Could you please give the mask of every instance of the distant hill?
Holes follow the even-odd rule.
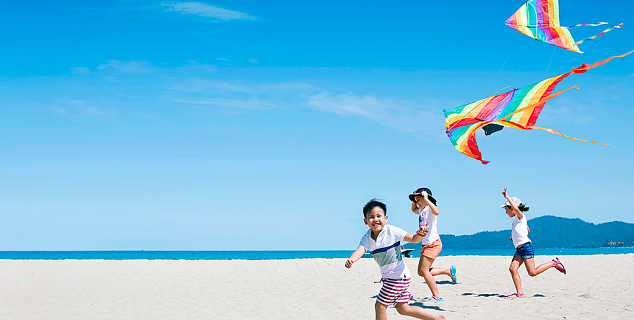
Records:
[[[535,248],[584,248],[601,247],[610,242],[619,242],[630,243],[634,242],[634,224],[617,221],[599,224],[594,224],[578,219],[574,219],[551,216],[543,216],[537,218],[529,219],[528,224],[531,231],[529,236]],[[458,236],[446,234],[441,235],[443,249],[497,249],[512,248],[512,242],[508,240],[511,235],[511,229],[499,231],[487,231],[469,235]],[[419,248],[418,244],[407,243],[405,248]]]

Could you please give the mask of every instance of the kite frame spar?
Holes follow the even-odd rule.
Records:
[[[494,125],[490,133],[485,129],[487,135],[499,130],[503,126],[527,130],[534,129],[539,129],[575,140],[615,147],[612,145],[574,138],[552,129],[539,127],[534,125],[545,103],[551,99],[556,97],[564,92],[573,88],[579,89],[576,85],[555,93],[551,93],[561,80],[572,74],[584,73],[593,68],[606,63],[616,57],[623,57],[631,54],[634,50],[625,54],[608,58],[591,65],[584,64],[567,73],[540,81],[519,89],[514,89],[501,94],[491,96],[482,100],[444,111],[446,120],[446,132],[452,143],[458,151],[485,164],[490,162],[482,159],[475,137],[476,131],[489,125]]]

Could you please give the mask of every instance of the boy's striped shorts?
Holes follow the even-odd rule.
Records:
[[[394,306],[398,303],[408,303],[412,296],[408,290],[411,280],[411,278],[390,279],[384,278],[381,280],[383,284],[379,294],[377,297],[377,301],[382,304],[389,306]]]

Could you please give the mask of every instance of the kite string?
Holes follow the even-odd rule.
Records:
[[[524,142],[526,138],[527,132],[527,130],[524,130],[525,132],[522,142],[518,151],[517,155],[513,168],[506,185],[508,187],[513,176],[516,166],[522,150]]]
[[[488,87],[485,92],[485,97],[489,91],[491,87],[494,83],[507,62],[516,49],[517,47],[518,41],[516,40],[515,44],[501,67],[498,71],[496,75]],[[469,116],[472,111],[476,109],[485,101],[486,101],[486,98],[481,101],[472,109],[468,113],[464,115],[457,121],[452,124],[446,131],[447,133],[457,124],[463,119],[468,116]],[[511,88],[511,89],[515,90],[515,88],[508,86],[507,86],[492,94],[494,95],[507,88]]]
[[[503,64],[498,71],[496,75],[485,92],[485,96],[492,86],[508,61],[513,54],[517,47],[519,42],[519,38],[518,40],[516,40],[515,44]],[[462,169],[459,174],[454,181],[450,189],[446,194],[443,200],[443,202],[447,199],[454,187],[457,182],[460,178],[469,160],[469,158],[466,158]],[[505,87],[505,88],[499,90],[498,93],[499,92],[509,87]],[[448,132],[451,128],[451,127],[447,129]],[[463,118],[467,116],[468,114],[464,116],[463,117]],[[515,88],[510,87],[513,89]]]
[[[496,75],[493,80],[488,87],[485,92],[485,96],[488,91],[489,91],[491,87],[494,83],[504,67],[509,59],[516,49],[519,42],[519,40],[518,39],[513,47],[513,48],[509,54],[501,67],[498,71]],[[440,163],[438,163],[435,168],[432,174],[435,177],[436,174],[440,165]],[[454,182],[454,185],[460,177],[462,172],[462,170]],[[447,128],[447,132],[457,123],[456,121],[451,127]],[[458,122],[463,119],[470,114],[465,114]],[[510,87],[508,87],[503,88],[496,92],[496,93]],[[449,192],[445,197],[446,200],[447,195],[448,197]],[[509,88],[514,89],[516,88],[511,87]],[[450,190],[453,189],[453,185]],[[465,165],[466,167],[466,163],[465,161]],[[464,171],[464,166],[463,169]]]
[[[522,142],[518,151],[516,159],[511,173],[508,179],[506,186],[508,188],[510,185],[511,180],[514,174],[515,169],[519,159],[525,140],[526,140],[527,130],[524,130],[524,136]],[[547,68],[546,73],[544,77],[548,76],[547,75],[553,59],[555,51],[556,48],[554,48]]]
[[[511,56],[514,52],[517,47],[517,40],[516,43],[512,50],[501,67],[498,71],[496,75],[491,83],[485,92],[485,96],[497,78],[500,73]]]
[[[445,196],[443,200],[443,204],[446,201],[449,195],[453,189],[456,183],[460,177],[466,166],[469,161],[470,161],[469,158],[466,158],[463,167],[458,176],[453,183],[451,187],[447,193],[446,192]]]
[[[510,186],[510,183],[514,174],[516,167],[518,161],[526,138],[527,132],[527,130],[524,130],[524,137],[520,146],[513,168],[506,185],[507,187]],[[546,72],[544,77],[546,78],[548,74],[550,66],[551,66],[554,55],[556,48],[553,48],[553,52],[550,59]],[[568,14],[571,6],[572,1],[570,1],[566,13],[564,17],[564,20],[566,20]]]

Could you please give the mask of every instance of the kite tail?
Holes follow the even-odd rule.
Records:
[[[613,26],[608,28],[602,32],[594,36],[589,37],[584,39],[574,43],[576,44],[574,45],[578,45],[586,41],[595,39],[604,34],[614,29],[615,28],[620,28],[624,25],[623,24],[622,22],[621,24]],[[602,24],[606,24],[604,23],[598,23],[600,24],[591,25],[594,26]],[[577,25],[573,27],[580,26],[584,26],[582,25]]]
[[[596,26],[608,24],[607,22],[597,22],[599,23],[589,24],[579,24],[571,26],[566,27],[568,28],[572,28],[586,26]]]
[[[622,55],[614,56],[598,62],[591,65],[584,64],[579,67],[573,69],[572,73],[576,74],[579,73],[584,73],[588,70],[593,68],[604,64],[608,62],[614,58],[617,58],[624,57],[634,52],[634,50],[631,51]]]
[[[585,142],[602,145],[609,146],[619,149],[619,148],[613,145],[597,142],[585,140],[580,139],[568,136],[562,133],[552,129],[539,127],[535,126],[529,126],[526,128],[544,130],[550,133],[560,135],[567,138],[574,140]]]

